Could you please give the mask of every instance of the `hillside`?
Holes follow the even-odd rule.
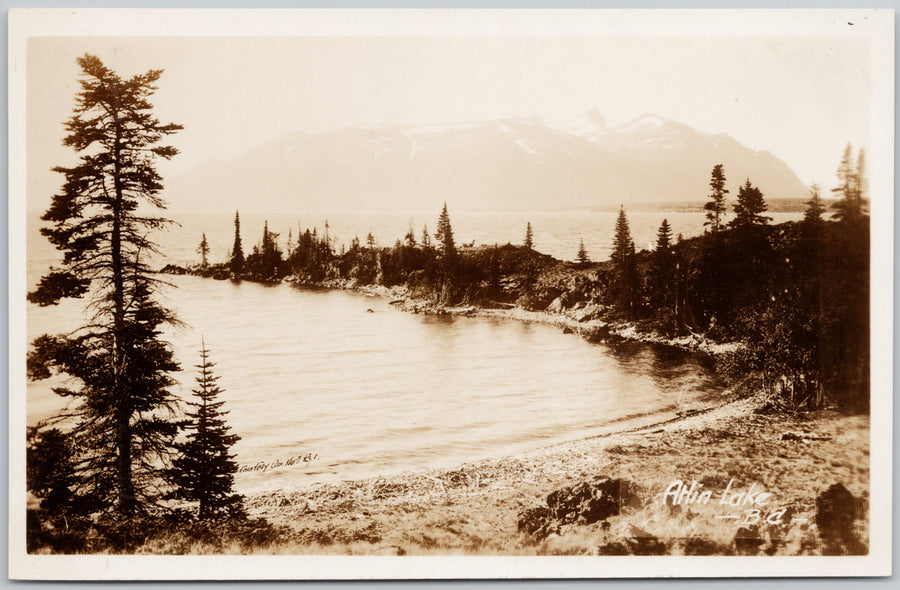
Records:
[[[600,114],[594,111],[571,121],[551,125],[534,118],[513,118],[448,125],[347,127],[320,134],[289,133],[259,145],[230,161],[210,161],[167,182],[167,197],[175,211],[204,211],[212,198],[218,207],[285,213],[402,210],[434,210],[447,201],[456,210],[508,210],[529,211],[606,208],[624,204],[700,201],[707,195],[709,172],[714,164],[723,162],[732,195],[748,176],[768,198],[803,198],[808,189],[786,164],[768,152],[749,149],[725,134],[711,135],[653,115],[646,115],[626,124],[609,128]]]

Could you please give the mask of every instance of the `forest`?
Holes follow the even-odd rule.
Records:
[[[439,215],[433,237],[426,225],[419,234],[412,229],[390,247],[378,247],[372,234],[336,252],[326,226],[324,230],[298,228],[297,236],[289,235],[283,252],[277,235],[264,226],[260,240],[244,256],[239,213],[234,216],[235,239],[227,261],[210,265],[205,236],[198,249],[203,259],[190,273],[222,279],[276,282],[288,279],[298,285],[350,287],[365,285],[406,285],[412,298],[428,301],[436,309],[458,306],[501,307],[517,306],[534,311],[586,308],[582,318],[634,323],[639,330],[673,337],[695,332],[717,342],[739,342],[739,348],[716,359],[721,373],[749,391],[761,390],[794,407],[816,408],[831,403],[847,408],[867,409],[869,390],[869,224],[864,149],[855,154],[848,144],[839,166],[834,199],[824,199],[819,186],[813,186],[801,221],[771,225],[764,194],[747,178],[729,211],[724,165],[712,167],[704,235],[693,237],[674,236],[666,219],[661,220],[653,250],[636,251],[623,205],[613,229],[613,248],[611,260],[592,264],[582,242],[573,262],[561,261],[533,250],[534,229],[527,223],[522,245],[457,246],[446,203]],[[166,272],[183,272],[178,267],[167,267]]]

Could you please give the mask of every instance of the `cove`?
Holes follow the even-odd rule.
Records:
[[[708,366],[692,355],[642,344],[596,345],[552,326],[501,319],[416,315],[392,309],[387,300],[348,291],[307,291],[286,284],[268,285],[180,276],[168,277],[178,288],[165,290],[164,300],[186,325],[166,333],[182,365],[177,391],[185,400],[191,396],[201,335],[211,352],[232,431],[242,437],[233,449],[241,470],[235,477],[236,488],[244,493],[391,474],[413,469],[449,467],[467,461],[518,452],[673,417],[675,409],[700,406],[724,390]],[[80,301],[53,308],[29,308],[28,341],[43,333],[74,327],[81,321]],[[62,403],[50,390],[52,381],[28,384],[29,424],[48,416]]]

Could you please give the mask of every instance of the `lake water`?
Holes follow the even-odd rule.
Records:
[[[202,335],[211,353],[233,430],[243,438],[234,448],[242,467],[284,461],[311,453],[319,456],[308,465],[290,465],[237,475],[237,487],[243,491],[288,487],[316,481],[337,481],[425,467],[450,466],[467,460],[524,450],[650,421],[680,404],[690,405],[721,390],[708,368],[686,355],[644,346],[609,347],[590,343],[551,326],[480,318],[450,318],[408,314],[394,309],[385,300],[348,292],[303,291],[287,285],[220,282],[192,277],[175,277],[177,288],[170,291],[169,302],[189,326],[167,334],[182,364],[180,395],[189,398]],[[29,310],[28,338],[78,326],[80,306],[70,301],[58,307]],[[61,401],[49,391],[52,381],[28,384],[28,423],[54,413]]]
[[[234,449],[243,468],[267,466],[266,470],[238,473],[235,485],[244,492],[389,474],[424,467],[447,467],[465,461],[516,452],[645,423],[673,415],[675,408],[700,404],[718,396],[723,389],[707,366],[689,355],[641,345],[595,345],[550,326],[481,318],[449,318],[408,314],[393,309],[387,301],[350,292],[306,291],[289,286],[216,281],[187,276],[171,278],[177,287],[166,291],[165,301],[187,325],[166,334],[183,366],[178,394],[189,399],[202,335],[210,351],[234,432],[242,437]],[[61,333],[83,324],[82,301],[66,301],[54,307],[27,306],[27,339],[45,333]],[[58,412],[63,401],[49,390],[55,380],[27,384],[29,424]],[[186,218],[176,241],[171,231],[160,240],[175,260],[192,259],[194,246],[185,242],[206,220]],[[33,285],[54,254],[43,239],[29,231],[29,285]],[[230,219],[219,215],[226,230],[204,229],[213,244],[213,259],[217,259],[215,239],[230,245]],[[460,217],[459,240],[471,240],[479,219]],[[542,225],[532,221],[539,250]],[[244,230],[245,250],[249,250],[251,231]],[[591,223],[614,222],[615,213]],[[310,462],[288,463],[306,455]]]

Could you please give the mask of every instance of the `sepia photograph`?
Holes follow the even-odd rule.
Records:
[[[12,10],[9,14],[10,577],[20,579],[312,579],[890,575],[891,568],[894,12],[883,10],[706,11],[500,10]]]

